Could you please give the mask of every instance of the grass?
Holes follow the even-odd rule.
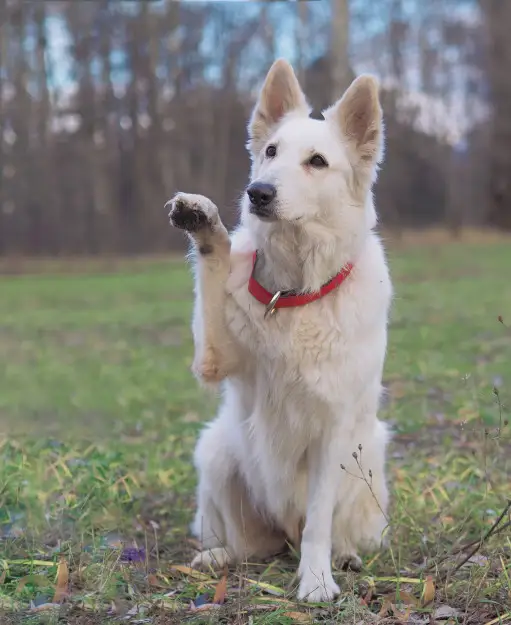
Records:
[[[511,426],[507,425],[511,383],[511,246],[505,241],[394,247],[389,255],[396,289],[385,378],[388,391],[382,415],[395,427],[389,467],[393,498],[389,532],[390,550],[365,558],[362,574],[335,572],[343,591],[336,604],[311,606],[295,603],[297,555],[292,553],[265,564],[247,563],[226,575],[192,573],[187,567],[194,549],[186,534],[194,503],[194,474],[189,458],[200,424],[214,413],[215,399],[199,391],[189,371],[192,355],[190,330],[191,282],[187,266],[174,259],[115,267],[115,272],[49,273],[5,277],[1,279],[0,317],[0,598],[1,623],[49,623],[246,623],[274,625],[312,622],[350,624],[405,622],[426,624],[444,609],[445,623],[511,623],[511,531],[498,531],[510,519],[507,512],[493,534],[479,544],[503,511],[511,494]],[[475,541],[476,552],[467,564],[459,566],[471,551],[465,546]]]

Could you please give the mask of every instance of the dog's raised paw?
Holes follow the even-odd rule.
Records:
[[[186,231],[190,233],[198,232],[207,228],[212,228],[218,219],[218,211],[216,206],[209,199],[204,196],[193,194],[178,193],[173,199],[167,202],[166,207],[169,207],[169,217],[171,225],[175,227]]]
[[[170,216],[171,222],[175,227],[191,232],[195,232],[208,226],[207,216],[201,211],[194,209],[190,209],[182,202],[178,200],[175,205],[169,216]]]

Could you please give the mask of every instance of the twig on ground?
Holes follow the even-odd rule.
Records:
[[[367,478],[364,471],[361,463],[362,453],[362,446],[360,443],[358,447],[360,454],[360,460],[358,455],[355,451],[352,455],[356,462],[360,472],[361,476],[354,475],[354,474],[347,470],[347,468],[342,463],[340,466],[343,471],[352,477],[359,479],[365,482],[370,491],[370,492],[378,507],[385,519],[388,525],[390,526],[390,520],[388,516],[382,507],[373,489],[372,484],[372,471],[370,468],[368,472],[369,476],[369,481]]]
[[[473,557],[486,541],[494,534],[495,534],[498,527],[511,508],[511,501],[510,499],[504,509],[486,533],[477,541],[475,541],[475,545],[465,558],[455,566],[452,571],[446,571],[440,576],[439,581],[443,581],[450,575],[454,574]],[[511,522],[508,522],[498,530],[501,531],[508,526],[510,526]],[[465,549],[470,546],[465,546],[464,549]]]
[[[497,387],[498,386],[494,386],[493,391],[494,396],[495,396],[499,411],[499,424],[497,438],[500,438],[501,434],[502,434],[503,426],[507,426],[508,422],[507,420],[503,420],[503,408],[501,400],[499,391]]]
[[[431,571],[436,568],[448,559],[462,552],[475,546],[480,544],[481,540],[480,538],[468,543],[460,546],[454,549],[424,569],[426,571]],[[502,525],[491,535],[499,535],[507,529],[511,528],[511,520]]]

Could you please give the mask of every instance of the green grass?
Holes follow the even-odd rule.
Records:
[[[396,291],[385,376],[388,393],[382,416],[392,423],[396,436],[390,451],[390,476],[393,494],[389,550],[366,558],[363,574],[336,573],[343,589],[339,603],[312,607],[295,603],[297,556],[291,553],[265,564],[249,563],[228,573],[226,604],[195,612],[189,604],[211,601],[223,575],[193,575],[173,567],[187,564],[193,552],[186,530],[193,511],[195,476],[189,459],[200,424],[213,415],[216,399],[201,392],[190,373],[192,346],[189,324],[191,312],[191,278],[183,262],[164,261],[110,274],[20,276],[0,280],[0,607],[2,623],[101,623],[109,622],[290,624],[295,622],[370,623],[383,606],[406,622],[408,608],[416,623],[426,623],[441,603],[460,611],[449,623],[495,623],[511,621],[511,531],[496,533],[483,543],[471,563],[457,568],[467,550],[455,551],[487,533],[511,495],[511,426],[507,426],[511,381],[511,244],[462,244],[391,251],[389,255]],[[125,546],[144,549],[140,562],[123,562]],[[52,606],[56,586],[68,591],[59,609]],[[421,598],[425,592],[433,597],[426,606]]]

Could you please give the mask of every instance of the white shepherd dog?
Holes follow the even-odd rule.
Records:
[[[287,539],[301,548],[298,599],[329,601],[340,592],[332,574],[332,559],[357,571],[363,565],[356,551],[379,548],[384,534],[388,494],[384,472],[388,430],[377,417],[387,339],[387,324],[392,288],[382,244],[373,230],[377,220],[371,191],[383,151],[383,123],[376,79],[366,75],[358,77],[340,100],[323,113],[324,120],[311,120],[309,106],[289,63],[277,59],[267,75],[249,125],[249,148],[252,159],[251,181],[242,200],[240,224],[230,237],[219,217],[217,207],[204,196],[180,193],[167,203],[171,224],[186,231],[192,242],[195,276],[195,305],[193,321],[195,352],[193,371],[203,383],[223,383],[223,399],[217,416],[202,432],[194,454],[199,477],[196,517],[191,528],[205,549],[194,559],[193,566],[223,566],[250,558],[265,558],[280,552]]]

